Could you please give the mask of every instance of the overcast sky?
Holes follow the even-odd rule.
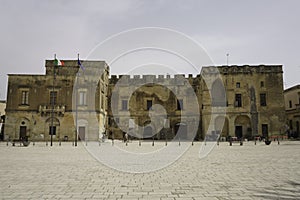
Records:
[[[212,0],[202,1],[150,0],[105,0],[85,1],[23,0],[0,0],[0,22],[1,26],[0,49],[1,62],[0,87],[0,99],[6,99],[7,74],[41,74],[45,73],[44,64],[46,59],[52,59],[55,52],[60,59],[76,59],[79,52],[82,58],[86,58],[91,50],[98,44],[110,36],[129,29],[143,27],[159,27],[172,29],[183,33],[191,37],[204,47],[216,65],[226,65],[226,54],[229,53],[229,64],[284,64],[284,80],[285,88],[298,84],[298,75],[300,71],[300,57],[299,53],[300,43],[300,1],[285,0],[279,1],[273,0],[225,1],[221,0],[217,1]],[[119,73],[118,69],[111,69],[112,73]]]

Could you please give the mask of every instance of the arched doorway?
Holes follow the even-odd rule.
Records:
[[[21,118],[20,122],[19,123],[18,130],[19,128],[18,134],[19,132],[18,136],[20,136],[16,138],[20,139],[24,139],[29,136],[30,136],[30,128],[29,130],[30,124],[30,120],[26,118]]]
[[[235,127],[235,136],[240,139],[241,138],[246,137],[250,137],[251,135],[251,127],[250,118],[248,116],[244,115],[239,115],[241,116],[237,116],[234,123]]]
[[[176,123],[174,128],[175,134],[173,135],[177,135],[176,136],[183,140],[188,139],[187,130],[187,125],[184,123]]]

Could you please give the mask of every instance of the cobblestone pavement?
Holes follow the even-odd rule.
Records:
[[[43,143],[37,143],[28,147],[18,147],[6,146],[6,143],[0,143],[0,199],[162,199],[272,199],[300,199],[300,142],[284,141],[279,145],[274,142],[268,146],[262,143],[256,145],[252,142],[247,142],[242,146],[236,143],[231,146],[224,142],[214,148],[212,152],[205,158],[199,159],[199,151],[201,143],[196,143],[175,163],[161,170],[149,173],[135,174],[120,172],[105,166],[97,161],[89,154],[81,143],[77,147],[73,147],[71,143],[63,143],[61,147],[55,142],[53,147],[47,146]],[[139,147],[137,142],[130,142],[127,148],[152,148],[150,142],[144,143]],[[117,145],[125,145],[123,142]],[[103,145],[98,147],[103,148]]]

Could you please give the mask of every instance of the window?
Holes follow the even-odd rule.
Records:
[[[147,110],[150,110],[152,106],[152,100],[147,100]]]
[[[177,99],[177,110],[183,110],[183,99],[179,99],[178,101]]]
[[[242,107],[242,98],[241,94],[236,94],[235,97],[235,107]]]
[[[292,101],[290,99],[289,104],[289,108],[292,108]]]
[[[22,97],[21,104],[24,105],[28,105],[29,103],[29,91],[22,91]]]
[[[227,106],[226,96],[226,92],[224,88],[223,82],[219,79],[218,79],[213,83],[211,91],[211,103],[213,107],[223,107]]]
[[[122,110],[128,110],[128,100],[122,100]]]
[[[267,105],[266,100],[266,95],[267,94],[263,93],[261,94],[260,95],[260,105],[262,106],[266,106]]]
[[[86,98],[86,92],[84,91],[80,91],[79,94],[79,105],[87,105]]]
[[[237,82],[236,84],[236,88],[240,88],[240,82]]]
[[[56,126],[49,126],[49,135],[56,135]]]
[[[264,87],[264,81],[261,81],[260,83],[260,87]]]
[[[50,101],[51,105],[54,104],[54,106],[57,102],[57,91],[51,91],[50,94]]]

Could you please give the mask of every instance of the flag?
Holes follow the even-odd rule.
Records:
[[[54,64],[56,66],[64,66],[64,62],[56,58],[55,57]]]
[[[78,65],[84,72],[85,69],[80,60],[79,59],[78,57]]]

